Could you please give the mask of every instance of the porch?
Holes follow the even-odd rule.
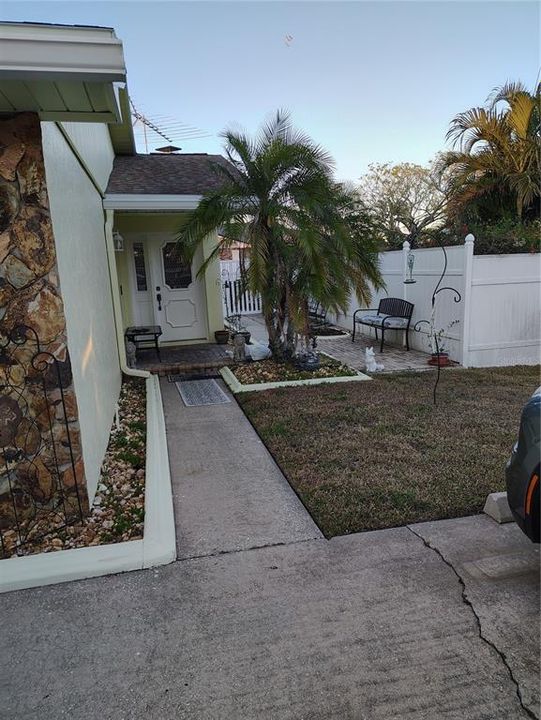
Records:
[[[172,347],[162,346],[160,350],[161,362],[157,356],[155,350],[151,348],[139,350],[137,354],[137,368],[150,371],[161,376],[172,374],[194,373],[199,374],[213,374],[220,368],[233,363],[231,345],[220,345],[208,342]],[[429,355],[413,348],[409,351],[401,346],[386,343],[384,352],[380,355],[375,339],[359,334],[352,343],[350,334],[343,336],[319,337],[317,348],[320,352],[325,353],[354,369],[364,372],[365,366],[365,349],[374,346],[376,353],[376,361],[384,365],[384,372],[420,371],[429,369],[427,362]],[[267,344],[267,335],[263,317],[259,315],[242,316],[242,326],[251,333],[251,339]]]

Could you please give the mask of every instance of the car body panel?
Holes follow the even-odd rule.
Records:
[[[539,522],[537,515],[539,511],[539,480],[533,494],[531,485],[536,474],[539,478],[539,472],[541,449],[541,387],[539,387],[524,406],[521,417],[518,438],[506,467],[507,496],[510,508],[517,523],[530,539],[540,542],[532,537]],[[529,489],[530,491],[530,516],[526,512],[526,505]],[[537,517],[532,517],[535,512]]]

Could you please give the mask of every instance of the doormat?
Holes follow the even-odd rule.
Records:
[[[174,382],[183,401],[186,406],[200,406],[230,403],[230,399],[220,387],[216,381],[212,379],[207,379],[203,380],[186,380]]]

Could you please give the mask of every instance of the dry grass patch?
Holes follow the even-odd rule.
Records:
[[[488,493],[504,489],[504,467],[516,435],[522,406],[539,384],[539,367],[504,368],[443,371],[438,394],[438,406],[432,406],[433,373],[407,373],[376,376],[372,382],[279,389],[266,392],[245,394],[238,400],[293,486],[326,536],[390,527],[415,522],[475,514],[481,511]]]

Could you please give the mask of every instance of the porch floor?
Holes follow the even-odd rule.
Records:
[[[136,367],[163,376],[173,373],[194,372],[200,370],[215,370],[233,362],[232,357],[225,352],[232,349],[230,345],[219,345],[212,342],[174,347],[160,347],[161,363],[159,360],[154,349],[138,349]]]

